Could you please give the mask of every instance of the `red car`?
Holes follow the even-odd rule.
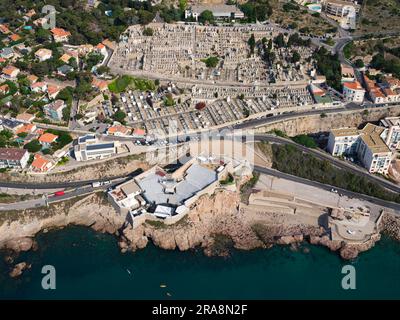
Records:
[[[58,191],[54,193],[54,196],[61,196],[65,194],[65,192],[63,191]]]

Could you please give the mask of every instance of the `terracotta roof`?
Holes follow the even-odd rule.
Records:
[[[47,171],[49,168],[49,164],[51,164],[51,161],[48,160],[39,154],[35,154],[34,157],[34,159],[31,165],[33,168],[42,171]]]
[[[128,133],[132,130],[130,128],[120,125],[116,125],[109,128],[108,128],[107,132],[110,134],[120,133],[125,134],[130,134]]]
[[[54,85],[48,85],[47,91],[49,95],[52,95],[60,91],[60,88],[58,86]]]
[[[9,87],[8,84],[3,84],[5,85],[1,85],[0,88],[0,92],[5,93],[7,93],[9,91]]]
[[[93,86],[99,88],[97,89],[103,90],[107,88],[108,86],[108,82],[104,80],[100,80],[95,78],[93,78],[92,83]]]
[[[358,81],[353,81],[355,82],[346,82],[342,85],[345,87],[352,90],[359,90],[363,89],[361,85]]]
[[[17,34],[13,34],[8,37],[13,41],[17,41],[21,39],[21,37]]]
[[[38,77],[34,75],[31,75],[27,76],[28,81],[32,84],[36,82],[38,79]]]
[[[53,28],[52,30],[51,28],[51,32],[54,36],[58,37],[62,37],[69,36],[72,34],[70,32],[65,30],[61,28]]]
[[[3,68],[2,73],[10,76],[13,75],[11,74],[17,71],[19,72],[20,70],[17,68],[13,66],[10,65]]]
[[[58,136],[51,133],[44,133],[44,134],[40,136],[38,140],[39,140],[39,142],[47,143],[51,143],[55,141],[58,137]]]
[[[97,49],[101,50],[105,48],[105,45],[103,43],[99,43],[96,47],[96,49]]]
[[[36,126],[35,124],[32,124],[28,123],[30,124],[25,124],[20,128],[16,131],[16,134],[25,132],[27,133],[31,133],[35,130]]]
[[[136,130],[135,128],[133,134],[138,135],[145,135],[145,130],[140,128],[136,128]]]
[[[31,85],[31,89],[37,88],[41,88],[47,85],[46,84],[45,82],[35,82],[35,83]]]
[[[72,57],[72,56],[66,53],[64,53],[60,58],[59,60],[64,61],[62,62],[68,63],[69,61]]]
[[[0,63],[2,63],[6,62],[6,59],[5,59],[1,57],[0,58]]]

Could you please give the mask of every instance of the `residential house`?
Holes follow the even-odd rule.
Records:
[[[23,122],[28,123],[32,122],[35,118],[35,115],[34,114],[26,113],[22,113],[17,115],[16,119]]]
[[[47,88],[47,84],[44,82],[36,82],[30,86],[31,91],[37,93],[41,93],[46,92]]]
[[[7,65],[9,66],[4,67],[2,71],[2,77],[5,79],[12,80],[16,79],[20,71],[21,70],[11,65]]]
[[[59,60],[63,61],[65,64],[68,64],[70,60],[72,57],[72,56],[66,53],[64,53],[60,58]]]
[[[43,156],[39,154],[35,154],[34,157],[34,159],[31,165],[31,167],[32,171],[37,172],[46,172],[50,170],[54,165],[51,160],[50,160]]]
[[[0,93],[1,95],[5,95],[9,92],[10,88],[9,88],[8,84],[3,84],[1,85],[0,86]]]
[[[11,32],[7,26],[3,24],[0,24],[0,32],[3,34],[9,34]]]
[[[17,34],[13,34],[9,36],[10,41],[15,42],[16,42],[22,39],[21,36],[20,36]]]
[[[341,74],[342,76],[341,81],[342,83],[347,82],[353,82],[356,80],[355,75],[354,69],[350,66],[346,66],[348,65],[341,64]]]
[[[71,35],[71,33],[70,32],[65,30],[61,28],[54,28],[50,30],[53,36],[54,41],[57,42],[68,42],[69,38]]]
[[[92,82],[92,86],[97,89],[101,92],[102,92],[108,89],[108,83],[107,81],[94,78],[93,78]]]
[[[346,101],[351,102],[358,103],[362,103],[364,99],[365,94],[365,90],[358,81],[353,81],[355,82],[344,82],[343,85],[343,94]]]
[[[98,53],[104,55],[102,56],[107,56],[107,51],[106,47],[103,43],[99,43],[96,47],[95,45],[95,51]]]
[[[42,18],[39,18],[33,21],[33,24],[38,27],[43,27],[43,24],[44,26],[47,22],[48,24],[48,18],[44,17],[40,17]]]
[[[43,147],[43,149],[45,149],[50,148],[52,143],[56,142],[58,136],[51,133],[45,133],[41,135],[38,140]]]
[[[74,71],[74,68],[68,65],[64,65],[58,68],[57,69],[57,74],[63,76],[67,76],[68,74],[69,73]]]
[[[378,85],[376,82],[370,79],[365,75],[363,75],[363,78],[366,89],[372,101],[376,104],[384,104],[389,103],[400,102],[400,89],[395,86],[390,86],[390,82],[384,82]]]
[[[41,48],[35,52],[35,57],[40,61],[42,62],[52,58],[52,51],[48,49],[44,48]]]
[[[32,74],[30,75],[29,76],[28,74],[27,79],[31,85],[37,82],[39,78],[36,76]]]
[[[5,59],[10,59],[14,56],[14,52],[12,48],[8,47],[4,48],[0,51],[0,57],[4,58]]]
[[[132,130],[131,128],[120,125],[116,125],[109,127],[107,131],[107,134],[117,136],[126,136],[130,135]]]
[[[17,129],[15,133],[18,134],[23,133],[32,134],[37,128],[35,124],[27,123],[21,127],[18,129]]]
[[[49,98],[49,99],[53,100],[56,99],[56,98],[61,90],[57,85],[48,84],[47,87],[47,94]]]
[[[18,129],[24,125],[24,123],[15,119],[11,118],[10,119],[6,118],[2,118],[1,120],[0,118],[0,131],[6,129],[11,131],[15,133]]]
[[[44,106],[43,109],[46,115],[51,119],[55,121],[62,121],[63,117],[63,111],[66,107],[66,106],[63,100],[62,100],[59,99]]]
[[[28,151],[24,149],[14,148],[0,148],[0,167],[3,168],[8,168],[21,169],[25,168],[28,162],[29,158],[29,153]]]

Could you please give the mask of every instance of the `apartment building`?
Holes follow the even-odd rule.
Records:
[[[384,128],[376,126],[372,124],[368,124],[361,130],[360,139],[360,143],[358,149],[358,156],[360,160],[363,164],[366,169],[371,173],[376,173],[387,174],[390,164],[392,156],[392,153],[382,138],[382,135],[384,131]]]
[[[340,26],[344,29],[356,29],[356,24],[357,14],[360,10],[360,6],[354,1],[348,0],[324,0],[324,9],[327,15],[331,18],[339,22]]]
[[[357,130],[356,128],[342,129],[335,129],[330,132],[327,149],[333,156],[340,156],[344,155],[349,156],[356,156],[370,173],[376,173],[387,174],[390,164],[392,156],[392,152],[389,148],[385,141],[385,128],[368,123],[362,130]]]
[[[387,146],[392,150],[400,150],[400,117],[388,117],[381,120],[380,121],[380,126],[384,127],[385,129],[383,136],[383,138]]]
[[[343,93],[344,97],[348,102],[361,103],[363,102],[365,94],[365,90],[358,81],[354,81],[352,82],[347,82],[343,83]]]
[[[328,146],[328,150],[332,155],[336,156],[349,155],[357,153],[359,135],[359,131],[355,128],[347,128],[345,129],[335,129],[331,131],[329,135]]]
[[[8,168],[21,169],[25,168],[29,159],[29,153],[26,149],[12,148],[0,148],[0,168]]]

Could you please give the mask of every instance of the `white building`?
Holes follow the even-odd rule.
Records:
[[[136,182],[132,179],[116,187],[108,192],[108,198],[115,209],[121,214],[127,214],[142,206],[146,204],[144,200],[140,195],[142,192],[141,188],[138,186]]]
[[[84,139],[82,140],[78,140],[78,144],[74,146],[74,153],[76,161],[81,161],[98,160],[107,158],[111,157],[117,153],[118,141],[108,142],[95,142],[90,137],[89,140]]]
[[[376,173],[387,174],[390,164],[392,156],[392,152],[386,144],[384,139],[385,137],[385,128],[368,123],[361,131],[354,128],[344,129],[335,129],[330,132],[328,144],[328,150],[333,156],[350,155],[357,156],[367,170],[371,173]]]
[[[385,129],[383,136],[383,138],[386,144],[392,150],[400,150],[400,117],[388,117],[381,120],[380,121],[380,126],[384,127]]]
[[[343,83],[343,94],[347,102],[361,103],[363,102],[365,94],[365,90],[358,81],[353,81],[355,82],[347,82]]]
[[[196,5],[192,6],[189,10],[185,10],[185,19],[192,17],[197,21],[201,13],[207,10],[213,13],[214,18],[219,19],[244,19],[244,13],[239,10],[235,5],[219,4],[221,5]]]
[[[337,129],[331,130],[329,137],[328,144],[328,150],[332,155],[337,156],[355,154],[357,150],[358,144],[359,133],[357,129],[353,128],[346,129]]]
[[[382,138],[382,133],[384,132],[384,128],[376,126],[372,124],[367,124],[362,130],[360,144],[358,148],[358,156],[361,161],[366,169],[371,173],[376,173],[387,174],[390,164],[392,156],[392,153]]]
[[[324,9],[327,15],[333,19],[339,22],[340,26],[344,29],[355,29],[356,25],[357,13],[359,12],[360,8],[356,1],[348,0],[324,0]]]

